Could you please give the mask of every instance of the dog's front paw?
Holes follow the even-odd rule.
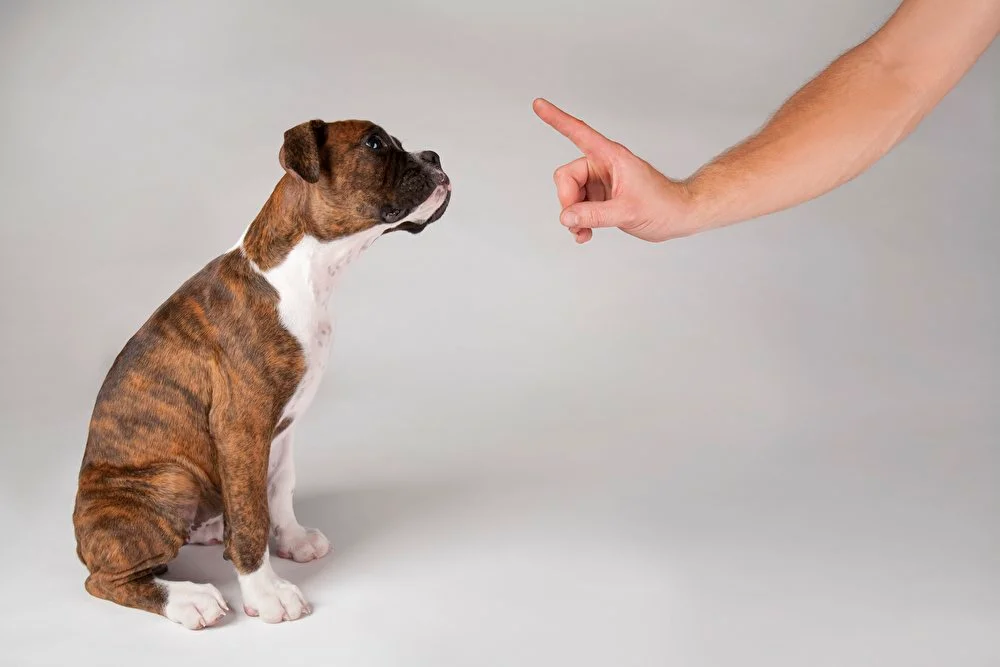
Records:
[[[308,562],[325,556],[330,550],[330,543],[320,530],[303,528],[299,525],[289,529],[280,529],[276,531],[276,537],[277,555],[282,558],[289,559],[299,562]]]
[[[239,577],[243,596],[244,611],[248,616],[257,617],[268,623],[276,623],[298,619],[310,613],[311,609],[298,587],[276,575],[265,560],[265,565],[254,574]]]

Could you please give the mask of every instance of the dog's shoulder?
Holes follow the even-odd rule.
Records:
[[[190,368],[217,357],[219,350],[248,344],[261,328],[265,331],[273,331],[278,322],[278,293],[237,249],[215,258],[185,282],[161,304],[128,341],[113,363],[104,384],[105,392],[120,384],[123,377],[136,373],[140,369],[147,373],[154,369],[160,374],[170,374],[173,369]]]

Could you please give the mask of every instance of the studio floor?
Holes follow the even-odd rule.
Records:
[[[299,441],[306,480],[298,493],[299,515],[305,524],[321,528],[334,542],[334,553],[312,564],[278,561],[277,572],[299,585],[315,607],[310,618],[271,627],[241,613],[235,575],[217,547],[185,547],[168,576],[217,584],[234,609],[221,625],[195,634],[158,617],[92,599],[83,591],[84,568],[75,560],[69,514],[74,461],[35,460],[30,490],[36,501],[9,517],[5,561],[4,650],[12,665],[123,664],[138,655],[149,666],[195,660],[370,665],[700,665],[747,664],[798,665],[991,665],[997,656],[997,543],[991,527],[997,505],[995,448],[990,442],[958,451],[930,446],[933,422],[911,425],[907,438],[879,438],[874,423],[832,434],[804,434],[784,442],[742,442],[719,426],[717,444],[679,445],[668,425],[643,447],[629,437],[597,447],[609,434],[565,425],[548,431],[533,453],[523,451],[524,442],[486,434],[479,450],[499,468],[491,474],[431,476],[419,463],[426,441],[398,438],[424,421],[404,410],[393,427],[368,426],[334,444],[335,425],[351,421],[345,409],[334,409],[329,423],[315,418]],[[17,436],[25,444],[38,436],[69,441],[74,433],[41,427]],[[366,464],[346,453],[369,438]],[[515,446],[533,465],[512,460]]]

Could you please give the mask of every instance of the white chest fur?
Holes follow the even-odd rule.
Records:
[[[329,242],[321,242],[310,236],[305,236],[289,253],[282,263],[262,274],[278,292],[280,300],[278,306],[281,323],[299,343],[305,358],[305,372],[296,390],[284,408],[282,418],[298,418],[305,412],[314,397],[328,360],[333,326],[329,301],[340,271],[380,236],[385,230],[383,226],[378,226],[356,234]]]
[[[279,296],[278,310],[281,323],[299,343],[305,358],[305,372],[298,386],[284,408],[281,419],[301,417],[314,397],[328,360],[333,326],[329,302],[340,271],[391,227],[407,222],[425,222],[446,200],[450,187],[441,185],[403,219],[391,224],[379,224],[360,232],[328,242],[321,242],[314,237],[306,235],[292,249],[280,264],[261,273],[276,290]],[[242,249],[242,238],[237,247]]]

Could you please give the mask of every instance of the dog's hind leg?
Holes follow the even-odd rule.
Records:
[[[125,606],[160,614],[190,629],[199,629],[217,623],[228,609],[222,596],[212,584],[168,581],[159,578],[184,543],[200,493],[197,482],[183,471],[173,468],[136,474],[118,474],[103,471],[90,483],[81,485],[74,516],[80,557],[91,572],[84,586],[92,595]]]

